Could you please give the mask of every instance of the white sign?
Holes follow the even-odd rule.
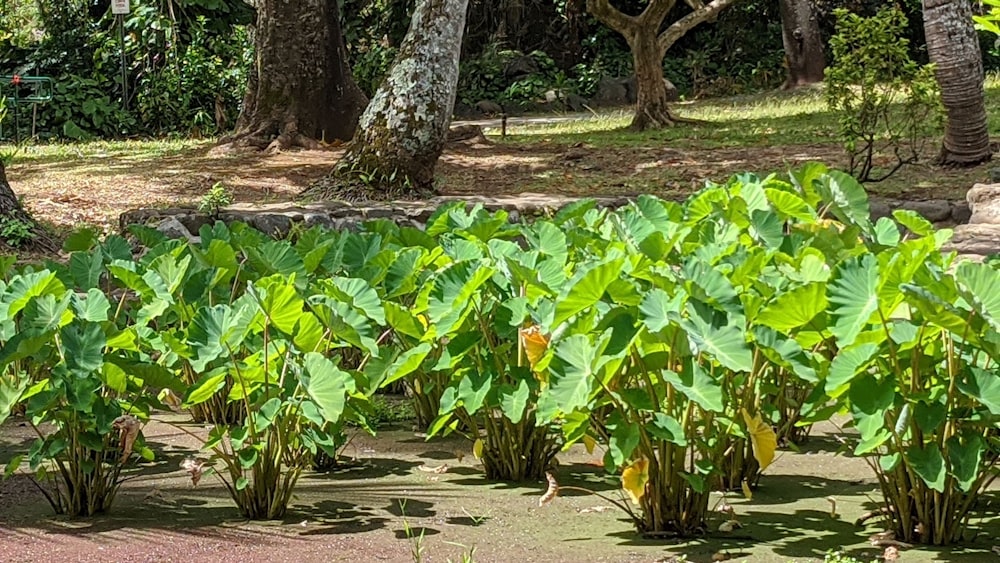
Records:
[[[112,0],[111,4],[112,14],[117,15],[121,15],[130,13],[130,4],[129,0]]]

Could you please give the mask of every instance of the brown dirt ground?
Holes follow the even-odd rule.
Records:
[[[42,158],[24,161],[7,169],[11,184],[35,216],[62,230],[88,223],[108,231],[116,229],[117,216],[126,209],[195,204],[215,182],[223,182],[234,194],[236,202],[281,202],[291,200],[312,181],[325,175],[341,155],[342,149],[286,152],[269,156],[253,153],[224,153],[207,144],[161,157],[113,154],[87,158]],[[771,147],[699,149],[670,146],[596,148],[583,143],[569,145],[544,138],[531,144],[498,141],[487,144],[459,144],[446,150],[438,166],[438,189],[444,194],[479,194],[502,195],[530,192],[585,196],[650,193],[678,199],[701,187],[707,179],[719,181],[741,171],[783,171],[813,160],[836,164],[842,159],[842,151],[835,143]],[[986,166],[959,173],[942,172],[927,166],[906,167],[892,188],[872,187],[873,193],[911,199],[962,199],[967,188],[986,177]]]
[[[24,475],[0,483],[0,562],[103,561],[152,562],[247,562],[412,561],[413,537],[423,533],[422,560],[429,562],[457,561],[472,547],[477,562],[670,562],[683,555],[691,562],[709,562],[718,553],[739,561],[787,562],[821,560],[828,550],[839,549],[870,562],[882,552],[866,543],[875,526],[864,529],[854,526],[855,518],[875,506],[878,489],[864,461],[835,453],[839,431],[829,425],[820,429],[799,453],[784,451],[768,471],[751,500],[729,494],[743,528],[729,536],[717,533],[691,543],[639,539],[628,522],[606,502],[594,496],[568,494],[539,509],[537,500],[546,487],[542,482],[513,485],[486,481],[466,442],[455,437],[427,441],[409,430],[387,430],[374,437],[359,433],[345,451],[349,464],[328,474],[305,473],[286,519],[278,522],[243,521],[218,481],[208,476],[195,488],[178,463],[198,451],[198,443],[176,425],[204,434],[182,414],[160,414],[143,431],[158,459],[131,472],[110,513],[87,519],[56,517]],[[583,486],[617,497],[615,478],[603,475],[599,456],[575,447],[561,456],[557,474],[561,484]],[[903,561],[982,561],[990,559],[997,520],[973,522],[981,536],[961,550],[904,550]],[[25,447],[34,433],[17,417],[0,426],[0,464]],[[444,474],[429,474],[417,468],[449,466]],[[838,517],[831,517],[829,496],[836,497]],[[988,513],[996,515],[994,499],[986,499]],[[723,520],[713,515],[712,527]]]

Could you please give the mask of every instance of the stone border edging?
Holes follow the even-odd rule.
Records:
[[[270,235],[285,236],[294,223],[302,223],[307,227],[318,225],[328,228],[341,230],[354,228],[364,221],[376,219],[389,219],[405,226],[422,227],[438,207],[451,201],[465,201],[470,205],[481,204],[488,210],[506,210],[515,222],[523,216],[536,216],[553,212],[581,198],[533,193],[522,193],[509,196],[442,196],[420,201],[373,202],[353,205],[343,202],[256,204],[238,204],[221,209],[217,218],[225,223],[244,222]],[[138,224],[154,226],[174,238],[192,237],[204,225],[213,223],[216,218],[191,207],[157,209],[149,208],[126,211],[119,216],[119,226],[123,234],[129,225]],[[959,225],[968,222],[972,214],[968,203],[945,200],[910,201],[895,199],[872,199],[871,206],[873,220],[887,216],[895,209],[907,209],[916,211],[939,227]],[[631,198],[623,196],[595,198],[599,207],[616,208],[626,204]]]

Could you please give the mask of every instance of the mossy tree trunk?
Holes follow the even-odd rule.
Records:
[[[4,162],[0,159],[0,232],[6,233],[0,240],[0,248],[4,245],[21,250],[51,252],[58,250],[58,245],[52,239],[50,234],[40,225],[34,219],[22,206],[7,179]]]
[[[972,166],[991,159],[984,92],[984,74],[978,36],[974,28],[970,0],[923,0],[924,25],[929,59],[934,64],[936,78],[940,87],[942,102],[946,111],[945,135],[940,160],[943,165]]]
[[[692,11],[669,25],[661,32],[665,20],[676,4],[676,0],[649,0],[643,12],[636,16],[628,15],[611,5],[610,0],[587,0],[587,8],[598,20],[623,35],[631,49],[637,78],[637,103],[631,128],[635,130],[672,126],[679,121],[670,111],[668,105],[668,91],[663,81],[662,65],[665,54],[673,44],[689,31],[701,23],[713,19],[726,7],[732,4],[737,0],[714,0],[706,4],[701,0],[686,0]]]
[[[295,146],[317,149],[319,140],[348,140],[353,136],[358,120],[368,101],[353,79],[340,25],[337,0],[261,0],[258,4],[257,24],[254,32],[255,64],[251,70],[242,110],[234,134],[222,142],[279,150]]]
[[[433,192],[434,169],[444,146],[456,95],[462,38],[469,0],[421,0],[415,8],[409,29],[389,74],[361,117],[358,130],[347,152],[331,174],[308,187],[302,196],[320,199],[378,200],[419,197]]]

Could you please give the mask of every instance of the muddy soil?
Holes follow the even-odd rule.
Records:
[[[0,484],[0,562],[70,561],[197,562],[461,561],[468,552],[478,562],[625,562],[712,561],[724,556],[739,561],[787,562],[821,560],[828,550],[841,550],[869,562],[883,551],[868,544],[869,535],[879,530],[877,523],[865,528],[855,527],[854,520],[877,505],[878,491],[871,473],[864,461],[835,453],[839,445],[834,427],[820,428],[800,452],[784,451],[768,471],[751,500],[730,493],[727,497],[743,527],[730,534],[716,532],[695,541],[647,540],[638,536],[625,516],[594,495],[567,494],[541,508],[537,504],[545,483],[507,484],[487,481],[471,452],[470,443],[456,437],[427,440],[409,429],[383,429],[376,437],[357,433],[345,451],[344,466],[328,473],[305,473],[288,514],[281,522],[249,522],[241,518],[218,479],[209,476],[195,488],[180,466],[181,459],[198,454],[199,443],[182,429],[202,435],[207,431],[180,414],[161,414],[143,430],[158,459],[132,469],[110,513],[80,520],[56,516],[26,476],[20,474]],[[600,469],[600,454],[575,447],[560,456],[557,477],[562,484],[585,487],[618,498],[617,480]],[[997,559],[992,550],[998,520],[974,521],[978,537],[961,549],[942,550],[915,548],[903,552],[903,561],[983,561]],[[22,418],[14,418],[0,427],[0,464],[27,448],[35,433]],[[997,498],[986,498],[983,506],[995,517]],[[724,518],[720,514],[711,523],[714,530]],[[828,496],[836,500],[835,518]],[[427,472],[447,466],[443,473]]]

